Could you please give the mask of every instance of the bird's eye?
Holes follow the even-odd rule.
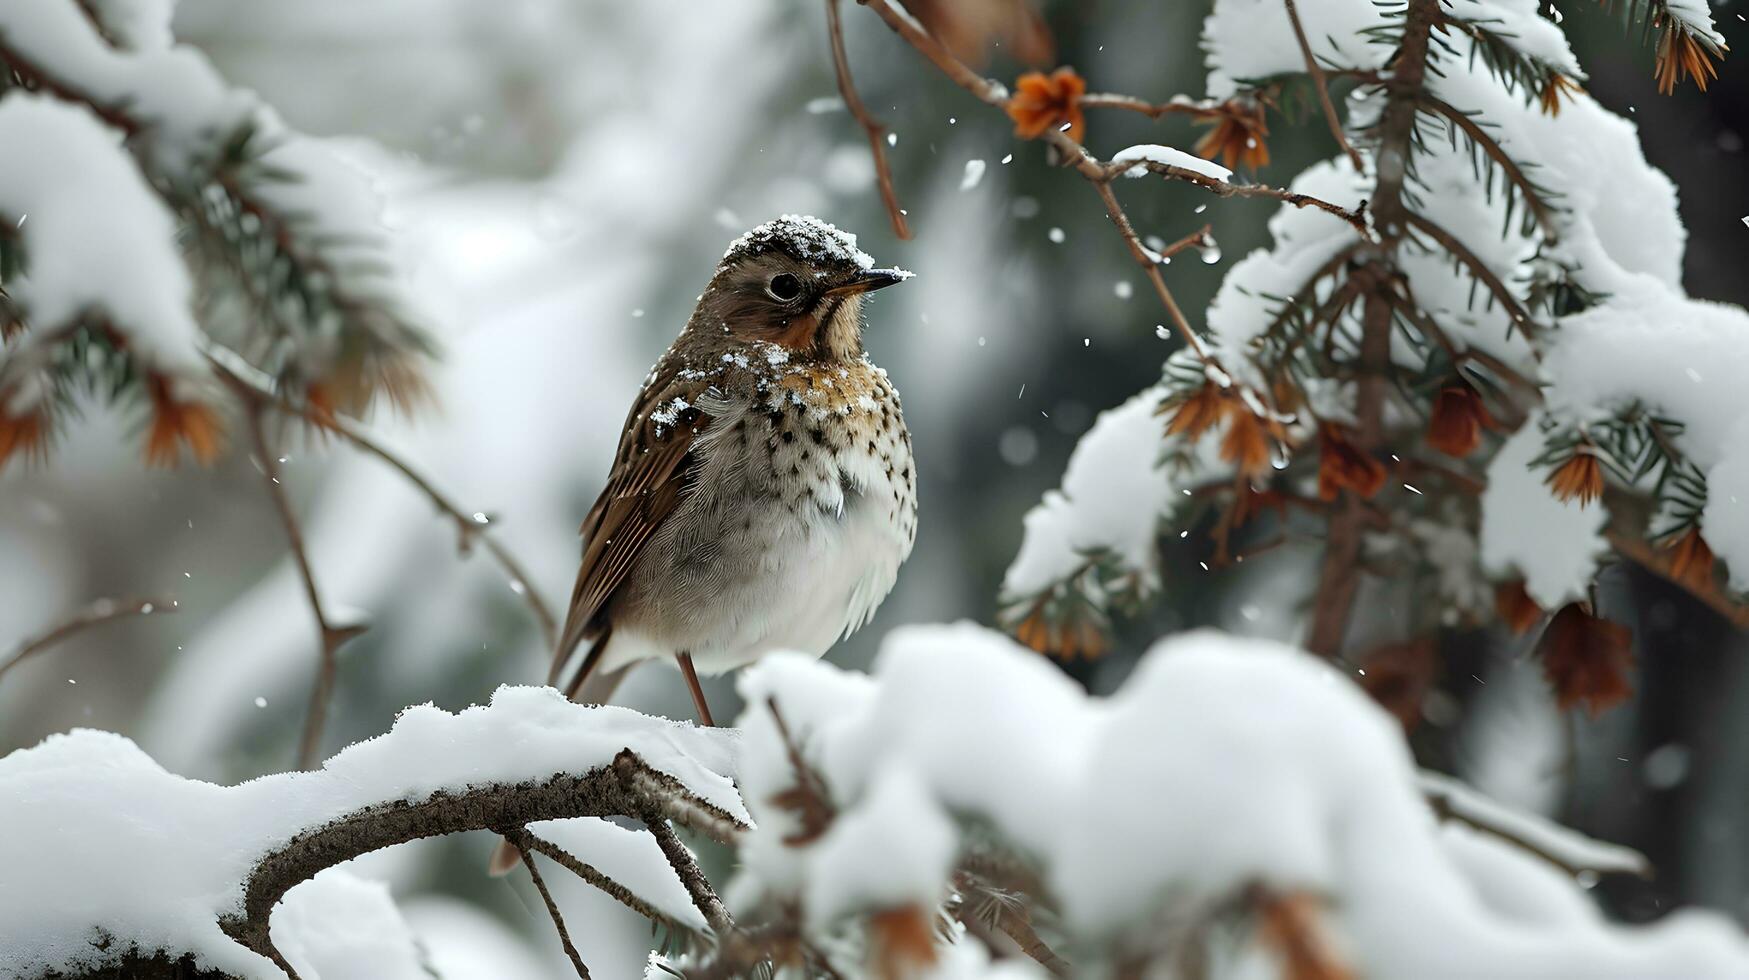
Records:
[[[781,302],[790,302],[799,297],[802,291],[802,284],[798,277],[789,273],[779,273],[769,280],[767,286],[767,292],[772,298]]]

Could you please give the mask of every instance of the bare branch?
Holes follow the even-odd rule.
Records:
[[[262,474],[265,487],[283,526],[305,594],[318,628],[319,654],[317,676],[313,685],[298,754],[298,768],[308,770],[316,764],[337,666],[337,651],[345,642],[365,631],[365,626],[337,624],[324,609],[297,517],[277,473],[276,458],[268,442],[263,417],[267,402],[249,386],[239,383],[232,386],[245,403],[245,415],[258,467]]]
[[[611,763],[580,774],[560,773],[539,780],[439,791],[420,801],[391,800],[369,806],[299,834],[257,861],[241,888],[240,910],[220,920],[223,930],[242,945],[265,956],[277,957],[269,937],[271,912],[291,888],[331,866],[383,848],[415,840],[475,830],[491,830],[508,838],[530,823],[560,819],[621,816],[645,819],[659,803],[623,777],[627,771],[653,771],[634,752],[624,749]],[[529,848],[551,855],[535,837]],[[711,804],[696,800],[698,807],[709,808]],[[663,794],[674,792],[664,785]]]
[[[1168,178],[1193,183],[1221,197],[1258,197],[1276,200],[1299,208],[1312,207],[1325,211],[1345,221],[1364,237],[1369,239],[1374,235],[1365,218],[1365,206],[1349,209],[1317,197],[1261,184],[1234,184],[1194,170],[1153,161],[1127,161],[1102,164],[1108,179],[1142,168]]]
[[[749,827],[734,816],[700,799],[692,793],[676,778],[646,765],[632,753],[624,752],[615,760],[615,765],[629,792],[651,802],[659,816],[705,834],[720,843],[735,844]]]
[[[1177,96],[1165,103],[1153,103],[1128,95],[1108,93],[1089,93],[1079,98],[1079,104],[1085,108],[1114,108],[1138,113],[1157,119],[1170,115],[1187,115],[1196,120],[1221,116],[1220,103],[1210,100],[1193,100],[1183,96]]]
[[[529,850],[546,855],[582,880],[618,901],[640,916],[676,927],[682,927],[674,920],[651,905],[622,884],[614,880],[561,847],[523,828],[522,832],[525,838],[519,842],[511,838],[511,843],[521,851]],[[532,867],[525,852],[522,861]]]
[[[505,836],[517,849],[521,856],[556,928],[564,950],[581,980],[589,980],[590,974],[570,936],[559,907],[550,892],[530,851],[531,836],[525,828],[517,828]]]
[[[176,599],[141,599],[119,600],[102,597],[39,635],[24,640],[0,665],[0,678],[24,660],[42,652],[87,629],[130,616],[176,612]]]
[[[829,39],[838,89],[849,112],[863,127],[870,145],[879,189],[896,236],[901,239],[912,238],[905,215],[898,201],[885,144],[886,127],[869,112],[855,88],[849,67],[842,30],[839,0],[825,0]]]
[[[1749,606],[1736,600],[1712,583],[1697,583],[1686,576],[1674,574],[1669,561],[1650,544],[1636,536],[1610,529],[1605,535],[1611,546],[1618,552],[1650,572],[1681,588],[1740,629],[1749,629]]]
[[[727,935],[733,930],[733,921],[691,852],[656,807],[647,805],[640,815],[654,836],[658,845],[674,870],[696,906],[717,935]]]
[[[1628,847],[1597,841],[1564,827],[1505,810],[1458,781],[1439,773],[1422,771],[1419,781],[1422,793],[1438,819],[1459,823],[1512,845],[1574,876],[1584,873],[1628,873],[1644,878],[1651,877],[1651,865],[1644,855]]]
[[[1351,161],[1357,173],[1364,172],[1364,164],[1360,156],[1347,139],[1329,93],[1326,74],[1311,49],[1294,0],[1285,0],[1286,10],[1307,69],[1317,91],[1326,120],[1338,145]]]
[[[297,402],[276,391],[268,379],[255,377],[235,353],[217,348],[208,352],[208,360],[223,379],[234,386],[240,385],[283,412],[300,418],[325,431],[337,434],[358,449],[377,458],[395,470],[430,501],[454,525],[458,538],[458,550],[466,556],[476,539],[509,576],[512,590],[522,597],[535,617],[548,649],[557,643],[557,624],[552,612],[535,588],[524,566],[490,531],[489,524],[474,512],[466,511],[445,495],[426,477],[350,419]]]

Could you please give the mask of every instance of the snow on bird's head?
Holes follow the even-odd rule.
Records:
[[[870,269],[874,267],[874,259],[857,247],[857,237],[813,216],[787,214],[757,226],[735,240],[724,254],[721,265],[726,266],[736,260],[777,251],[808,263]]]

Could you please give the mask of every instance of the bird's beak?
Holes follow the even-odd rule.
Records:
[[[904,281],[912,277],[913,273],[897,268],[873,269],[861,271],[845,282],[828,290],[826,295],[851,295],[863,293],[887,287]]]

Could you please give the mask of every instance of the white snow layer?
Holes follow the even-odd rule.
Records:
[[[1226,99],[1242,87],[1242,83],[1305,70],[1304,57],[1295,38],[1285,5],[1274,0],[1219,0],[1204,26],[1203,41],[1209,73],[1208,94],[1214,98]],[[1314,55],[1325,65],[1371,69],[1382,68],[1392,50],[1389,45],[1373,43],[1362,32],[1372,28],[1401,26],[1401,6],[1376,4],[1371,0],[1299,0],[1296,6]],[[1577,79],[1583,76],[1560,27],[1538,15],[1536,0],[1446,0],[1444,13],[1453,18],[1477,24],[1508,40],[1525,55]]]
[[[1689,299],[1681,289],[1685,236],[1672,183],[1644,159],[1633,122],[1610,113],[1584,93],[1564,94],[1560,113],[1548,115],[1522,91],[1509,91],[1468,57],[1464,38],[1445,38],[1457,48],[1428,79],[1429,92],[1465,115],[1474,114],[1532,181],[1555,192],[1546,234],[1507,221],[1507,198],[1499,176],[1484,194],[1466,137],[1427,140],[1417,161],[1417,210],[1457,239],[1523,303],[1534,275],[1560,269],[1601,300],[1532,340],[1441,250],[1408,249],[1399,257],[1416,299],[1457,345],[1483,351],[1530,380],[1543,382],[1548,413],[1563,424],[1584,426],[1638,404],[1680,423],[1676,443],[1707,476],[1710,491],[1700,528],[1740,589],[1749,585],[1749,406],[1731,395],[1749,379],[1749,315],[1740,309]],[[1026,538],[1005,582],[1005,598],[1031,596],[1080,572],[1089,549],[1105,549],[1150,572],[1157,507],[1181,484],[1208,478],[1196,465],[1170,479],[1141,465],[1165,448],[1138,424],[1111,472],[1130,474],[1108,491],[1070,492],[1078,451],[1063,485],[1028,516]],[[1540,455],[1541,441],[1530,431],[1506,446],[1491,468],[1493,488],[1485,495],[1481,561],[1493,574],[1523,574],[1538,601],[1551,605],[1582,595],[1603,546],[1602,513],[1552,501],[1542,482],[1545,472],[1506,472]],[[1329,213],[1284,205],[1268,223],[1273,243],[1232,265],[1207,313],[1205,342],[1240,384],[1263,385],[1251,354],[1287,298],[1303,294],[1312,276],[1358,240],[1353,229]],[[1230,95],[1239,80],[1303,70],[1301,55],[1279,0],[1220,0],[1204,26],[1212,96]],[[1366,0],[1314,0],[1300,5],[1316,52],[1337,66],[1377,67],[1390,48],[1356,38],[1391,10]],[[1532,0],[1455,0],[1448,12],[1510,39],[1520,50],[1573,77],[1581,77],[1558,27],[1537,15]],[[1291,189],[1351,207],[1372,194],[1372,179],[1340,160],[1313,165],[1291,182]],[[1407,369],[1419,370],[1423,356],[1396,336],[1392,357]],[[1360,125],[1377,114],[1378,98],[1352,99],[1349,109]],[[1098,427],[1084,439],[1109,444],[1112,435]],[[1328,280],[1306,295],[1320,301],[1332,290]],[[1346,408],[1320,404],[1320,414],[1341,418]],[[1136,147],[1124,152],[1147,160],[1156,148]],[[1702,4],[1693,4],[1696,23],[1710,24]],[[1334,392],[1308,391],[1315,402]],[[1070,506],[1084,494],[1091,506]]]
[[[1225,183],[1233,175],[1231,170],[1216,163],[1171,147],[1157,144],[1140,144],[1125,148],[1112,157],[1112,163],[1151,163],[1188,170]],[[1142,177],[1149,173],[1146,167],[1138,166],[1124,172],[1126,177]]]
[[[0,977],[30,977],[51,969],[70,972],[103,957],[94,942],[109,935],[109,949],[194,951],[202,966],[253,978],[282,977],[275,966],[224,936],[217,919],[238,909],[249,870],[266,853],[295,835],[377,802],[423,800],[436,792],[588,772],[628,747],[653,767],[674,776],[700,797],[745,820],[746,814],[732,783],[732,732],[690,727],[619,708],[576,706],[550,688],[500,687],[489,705],[452,714],[427,704],[403,710],[389,733],[344,749],[317,771],[269,775],[231,787],[171,775],[122,735],[79,729],[0,758],[0,868]],[[637,868],[648,862],[637,852],[620,852],[624,839],[570,826],[554,835],[587,863],[626,873],[654,905],[677,913],[671,890]],[[341,942],[354,933],[331,930],[335,914],[316,903],[288,919]],[[311,940],[306,979],[400,974],[322,971],[324,955]],[[589,850],[597,842],[616,849],[610,854]],[[367,917],[384,922],[389,913],[377,908]],[[328,895],[342,886],[318,886]]]
[[[131,349],[158,370],[187,373],[201,367],[195,347],[199,332],[189,310],[190,280],[177,243],[175,220],[143,178],[116,133],[83,107],[15,90],[0,100],[0,146],[29,147],[30,152],[0,154],[0,216],[22,240],[29,274],[6,284],[39,331],[48,333],[95,312],[128,338]],[[45,3],[33,7],[76,9],[73,4]]]
[[[1158,587],[1156,534],[1161,521],[1186,499],[1174,465],[1163,460],[1172,451],[1185,449],[1180,440],[1163,438],[1164,419],[1157,414],[1164,391],[1157,387],[1145,390],[1119,406],[1101,413],[1070,456],[1059,490],[1050,491],[1024,518],[1024,538],[1018,554],[1007,571],[1001,588],[1004,603],[1032,597],[1079,573],[1095,557],[1110,557],[1143,595]],[[1212,433],[1190,448],[1188,468],[1198,481],[1211,478],[1225,467],[1218,459],[1219,433]]]
[[[1581,505],[1578,501],[1559,501],[1543,483],[1547,472],[1529,465],[1544,448],[1538,418],[1532,418],[1502,446],[1488,467],[1488,485],[1481,497],[1480,547],[1484,567],[1492,576],[1524,578],[1527,593],[1543,608],[1553,610],[1573,600],[1584,598],[1599,560],[1609,548],[1601,533],[1608,515],[1600,504]]]
[[[838,913],[930,898],[926,872],[942,867],[937,814],[950,813],[968,826],[988,828],[1037,863],[1074,937],[1095,942],[1145,928],[1168,901],[1193,909],[1256,883],[1323,896],[1357,976],[1432,978],[1583,976],[1627,980],[1737,976],[1749,971],[1749,943],[1725,918],[1684,911],[1646,928],[1606,923],[1574,881],[1523,850],[1436,823],[1398,725],[1330,665],[1285,646],[1200,632],[1165,640],[1148,653],[1120,692],[1109,698],[1090,698],[1043,659],[996,632],[963,625],[901,628],[889,636],[870,676],[853,675],[809,658],[777,654],[742,674],[742,788],[760,821],[743,848],[734,901],[802,900],[812,921],[821,906]],[[865,834],[857,815],[909,809],[927,830],[922,844],[873,833],[851,876],[833,833],[811,845],[785,846],[796,817],[769,802],[796,779],[766,702],[774,698],[805,757],[821,774],[850,836]],[[1570,847],[1572,840],[1552,831],[1535,839]]]

